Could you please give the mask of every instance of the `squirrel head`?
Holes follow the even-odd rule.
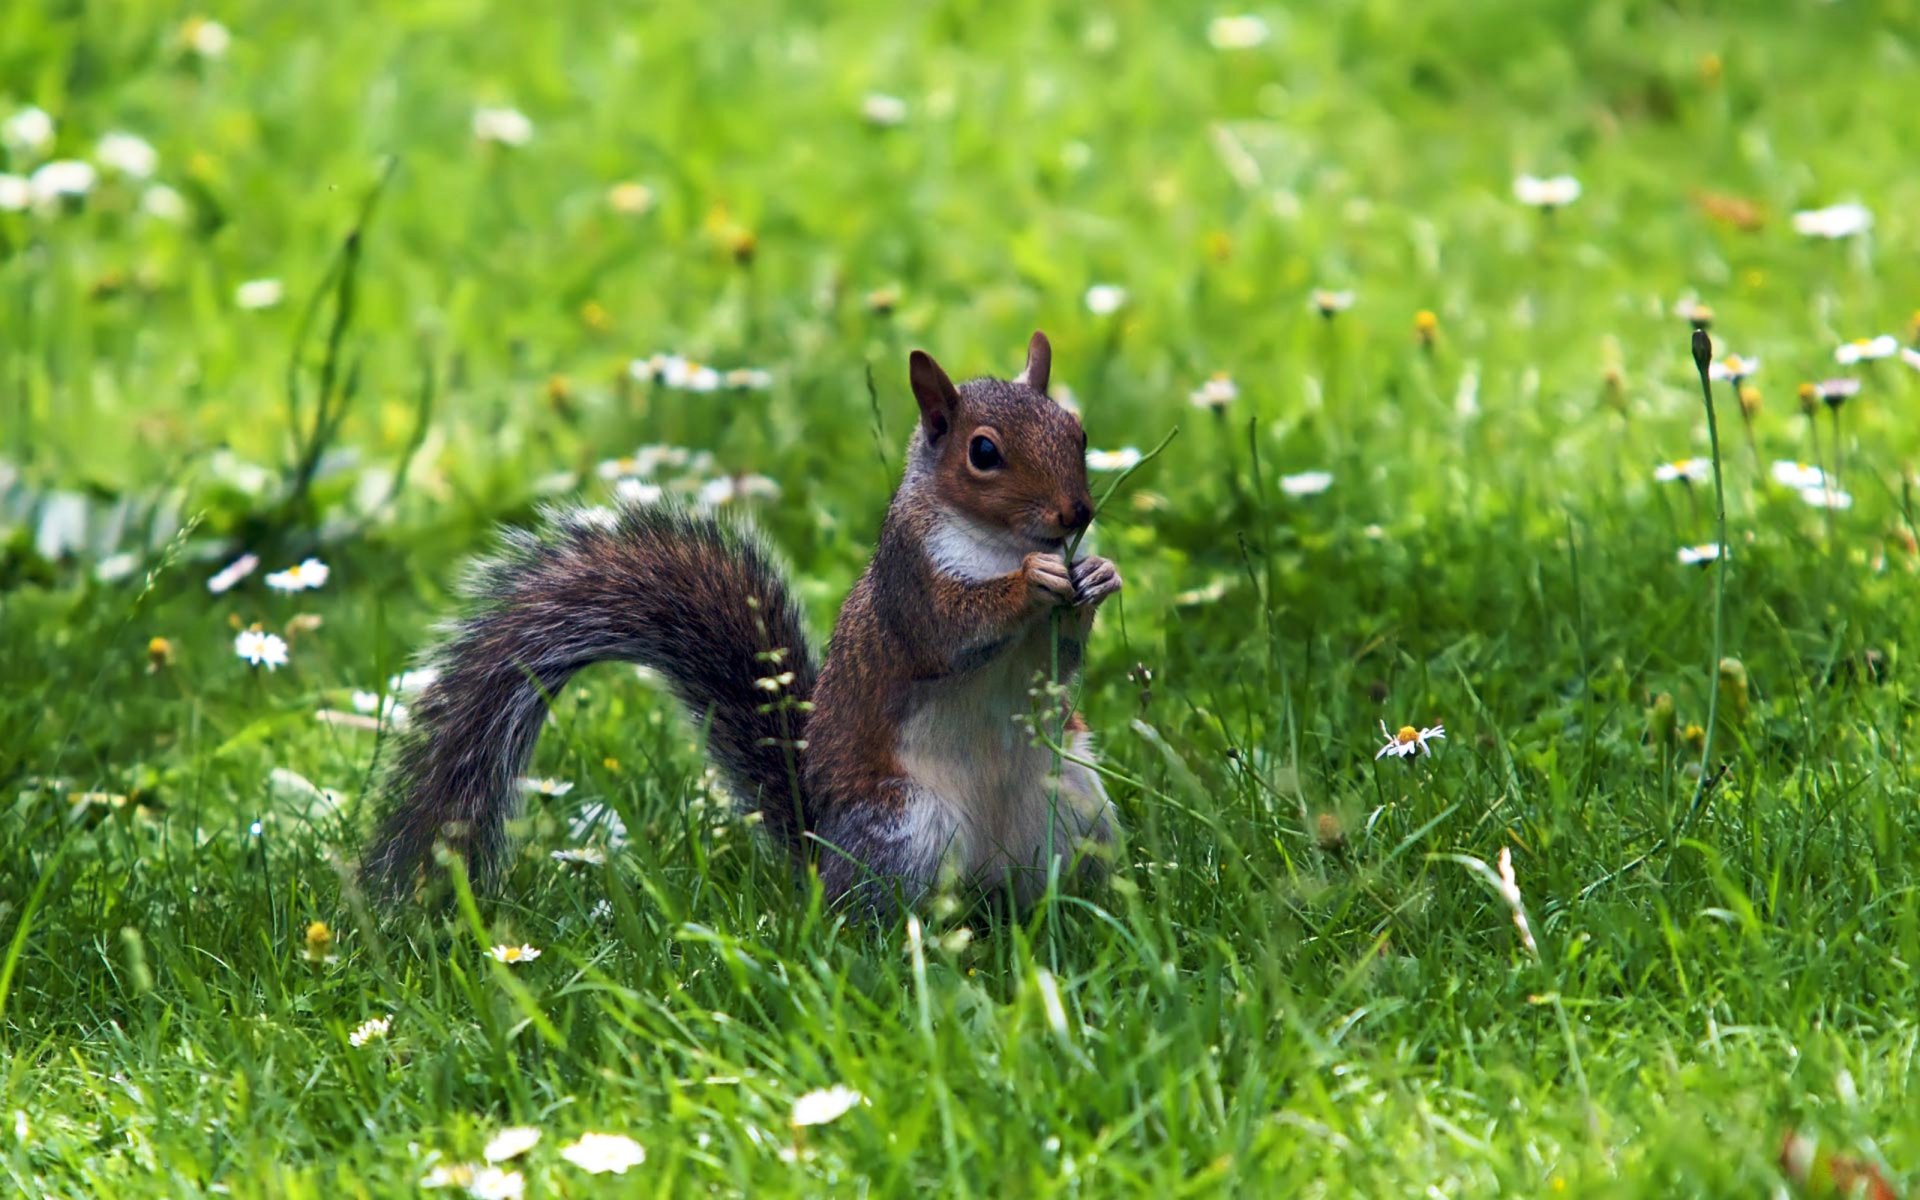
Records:
[[[1087,440],[1079,419],[1047,396],[1052,347],[1043,333],[1036,332],[1030,340],[1025,368],[1011,380],[980,378],[955,386],[935,359],[918,349],[910,357],[910,381],[921,415],[909,449],[909,481],[930,484],[934,499],[989,527],[1003,529],[1043,549],[1055,549],[1093,520],[1085,463]]]

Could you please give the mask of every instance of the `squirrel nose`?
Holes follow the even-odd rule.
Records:
[[[1062,513],[1062,525],[1068,529],[1077,531],[1084,528],[1091,523],[1093,514],[1090,506],[1085,500],[1075,500],[1072,505],[1071,509]]]

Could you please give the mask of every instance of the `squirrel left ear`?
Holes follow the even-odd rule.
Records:
[[[910,354],[910,384],[919,407],[927,444],[936,445],[950,428],[958,412],[960,400],[957,390],[946,373],[932,357],[923,351],[916,349]]]
[[[1051,345],[1044,332],[1036,331],[1030,339],[1025,367],[1013,382],[1026,384],[1042,395],[1047,394],[1051,361]]]

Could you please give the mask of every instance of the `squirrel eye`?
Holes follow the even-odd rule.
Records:
[[[976,436],[970,441],[968,452],[970,465],[976,470],[987,471],[996,469],[1004,465],[1004,460],[996,444],[987,436]]]

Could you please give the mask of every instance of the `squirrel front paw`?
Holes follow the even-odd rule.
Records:
[[[1088,556],[1074,562],[1069,570],[1073,584],[1073,604],[1077,607],[1094,607],[1122,589],[1123,581],[1117,569],[1111,561],[1097,556]]]
[[[1075,600],[1076,590],[1068,566],[1059,554],[1035,552],[1025,555],[1022,565],[1022,573],[1027,582],[1029,602],[1035,607],[1046,608],[1071,604]]]

